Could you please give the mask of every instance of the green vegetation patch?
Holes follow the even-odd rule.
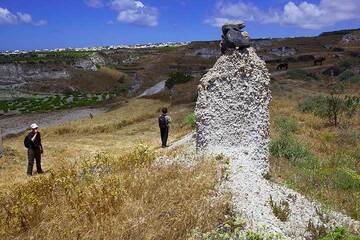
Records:
[[[12,54],[10,55],[0,54],[0,64],[9,63],[15,63],[24,62],[33,63],[56,62],[64,62],[68,61],[72,62],[80,58],[83,58],[88,57],[94,53],[94,51],[80,51],[66,50],[68,51],[50,52],[34,52],[19,54]]]
[[[360,240],[360,238],[359,236],[355,236],[347,232],[346,229],[342,228],[337,228],[332,232],[321,238],[318,240]]]
[[[314,80],[319,80],[319,78],[314,74],[310,73],[303,69],[299,69],[301,68],[297,69],[291,69],[287,71],[287,74],[289,78],[293,79],[309,81]]]
[[[43,98],[21,98],[12,100],[8,100],[0,101],[0,110],[6,113],[10,111],[14,111],[22,113],[39,112],[43,112],[64,109],[93,105],[104,101],[110,99],[116,95],[108,93],[93,94],[75,93],[73,94],[59,95],[55,95]]]
[[[194,129],[196,125],[196,117],[194,112],[193,112],[189,114],[185,117],[186,118],[184,120],[185,124],[190,126],[190,127]]]
[[[341,168],[337,170],[334,176],[334,182],[336,185],[338,187],[342,189],[358,191],[360,190],[360,175],[356,173],[356,172],[349,169],[343,168]]]
[[[310,151],[309,147],[297,139],[293,134],[297,130],[297,126],[295,122],[289,118],[284,116],[276,117],[275,125],[279,133],[278,137],[272,140],[270,146],[270,151],[273,156],[279,158],[284,158],[288,160],[292,165],[300,167],[309,168],[313,167],[316,163],[317,159],[314,154]]]
[[[352,96],[343,96],[339,93],[332,90],[331,95],[321,95],[309,98],[299,103],[298,109],[303,112],[310,112],[319,117],[328,120],[329,124],[332,125],[337,126],[342,117],[344,116],[350,119],[354,116],[358,109],[360,105],[360,97]]]
[[[170,73],[168,78],[165,83],[166,88],[170,89],[174,87],[175,85],[185,83],[191,80],[192,80],[192,76],[186,73],[180,72],[173,72],[175,73]]]

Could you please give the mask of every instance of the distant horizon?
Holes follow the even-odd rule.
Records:
[[[155,44],[153,45],[159,44],[174,43],[183,43],[188,42],[186,43],[199,42],[213,42],[220,41],[220,37],[219,39],[199,40],[195,40],[176,42],[177,41],[159,42],[149,42],[129,44],[119,43],[105,45],[83,46],[66,46],[52,48],[32,49],[22,49],[4,50],[0,50],[0,54],[2,52],[7,52],[22,51],[31,52],[37,50],[41,50],[68,49],[78,49],[93,48],[100,47],[119,46],[123,45],[127,46],[146,45]],[[349,28],[345,29],[336,29],[338,30],[320,32],[319,34],[304,36],[295,36],[273,37],[263,37],[251,38],[251,40],[272,39],[277,39],[294,38],[311,37],[315,37],[319,36],[324,33],[328,33],[342,31],[355,31],[359,30],[360,32],[360,28]]]
[[[33,0],[29,5],[27,0],[3,0],[0,4],[0,52],[20,50],[29,51],[40,49],[77,48],[116,45],[131,45],[153,43],[206,41],[215,41],[220,39],[221,33],[220,26],[226,22],[237,22],[244,19],[246,26],[245,31],[249,32],[251,38],[277,38],[310,37],[317,36],[322,33],[347,29],[355,29],[360,27],[360,5],[357,0],[277,0],[273,1],[259,0],[206,0],[202,1],[176,0],[67,0],[60,1],[52,0],[45,1]]]

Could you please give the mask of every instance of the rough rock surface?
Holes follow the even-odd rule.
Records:
[[[340,40],[340,44],[346,45],[353,44],[359,44],[360,40],[360,31],[358,31],[348,34],[344,35],[341,41]]]
[[[141,94],[137,97],[144,97],[149,96],[162,92],[165,88],[165,84],[166,80],[164,80],[147,89]]]
[[[289,47],[285,46],[277,48],[270,49],[270,53],[276,56],[281,57],[294,56],[296,53],[296,49],[294,48]]]
[[[222,55],[218,60],[214,66],[202,79],[198,91],[198,97],[196,109],[197,133],[197,149],[216,150],[218,147],[223,148],[244,148],[249,147],[256,148],[256,155],[254,158],[259,159],[258,163],[262,173],[267,172],[268,168],[267,158],[268,154],[268,150],[267,146],[269,141],[268,131],[270,94],[269,88],[270,76],[263,61],[257,56],[253,48],[249,48],[240,52],[235,50],[233,54]]]
[[[190,52],[186,52],[185,55],[186,56],[192,56],[204,58],[206,59],[217,58],[221,55],[221,52],[217,49],[210,48],[204,47],[203,47]]]
[[[74,66],[77,68],[90,71],[96,71],[98,67],[99,66],[103,66],[107,63],[105,63],[105,59],[101,56],[98,54],[96,53],[90,56],[90,57],[77,60]]]
[[[51,68],[51,66],[44,66],[37,64],[0,64],[0,87],[3,86],[3,87],[21,85],[26,83],[26,82],[38,80],[47,80],[66,79],[70,77],[70,74],[66,70],[60,69]]]
[[[265,227],[267,232],[283,234],[287,239],[305,239],[311,235],[307,230],[309,222],[317,226],[323,226],[330,230],[337,226],[343,226],[348,227],[354,231],[360,231],[359,224],[343,214],[331,211],[323,211],[320,205],[307,199],[300,194],[283,186],[266,180],[266,174],[269,168],[268,157],[269,131],[269,105],[271,97],[269,89],[270,78],[264,62],[258,57],[253,48],[249,48],[240,52],[236,51],[220,57],[211,70],[202,78],[198,91],[198,98],[195,110],[196,114],[197,136],[196,143],[198,151],[216,154],[223,154],[231,159],[229,166],[229,180],[227,184],[233,195],[233,201],[236,212],[244,217],[247,224],[247,229],[256,230],[260,227]],[[282,201],[286,201],[289,205],[289,218],[285,221],[280,221],[274,214],[270,202],[270,198],[278,204]]]

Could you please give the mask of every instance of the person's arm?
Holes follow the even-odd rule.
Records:
[[[32,142],[34,142],[36,138],[38,133],[35,133],[33,137],[31,139]]]
[[[42,154],[43,152],[43,148],[41,140],[41,136],[39,132],[38,131],[38,135],[40,150]]]
[[[171,122],[171,117],[170,116],[166,116],[167,122],[169,125]]]

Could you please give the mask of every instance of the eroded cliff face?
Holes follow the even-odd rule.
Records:
[[[21,85],[31,81],[46,80],[66,79],[70,78],[70,74],[65,68],[54,65],[41,64],[17,63],[11,63],[7,64],[0,64],[0,87],[7,87]]]
[[[100,67],[106,65],[106,62],[104,58],[98,54],[94,53],[96,54],[94,54],[87,58],[79,59],[75,62],[74,67],[76,68],[85,70],[90,71],[95,71]]]

